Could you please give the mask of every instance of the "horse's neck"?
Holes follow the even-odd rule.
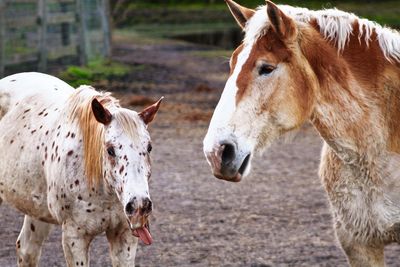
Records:
[[[359,161],[366,158],[372,160],[386,150],[400,153],[400,70],[399,65],[392,64],[384,57],[378,43],[374,41],[367,45],[359,41],[357,31],[350,39],[343,52],[338,53],[334,43],[326,41],[321,38],[311,42],[306,56],[309,60],[319,81],[320,87],[316,94],[316,103],[314,112],[312,116],[312,122],[325,140],[344,161],[351,162]],[[312,47],[316,52],[312,52]]]

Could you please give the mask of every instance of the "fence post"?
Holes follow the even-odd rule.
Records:
[[[47,17],[47,0],[38,0],[38,7],[39,39],[39,65],[38,67],[39,71],[44,72],[47,70]]]
[[[78,26],[79,32],[79,60],[81,65],[86,65],[88,61],[88,45],[87,26],[85,16],[86,15],[85,10],[84,0],[76,0],[76,11],[77,17],[79,21],[79,28]]]
[[[4,77],[5,71],[5,39],[6,31],[5,18],[6,0],[0,0],[0,76],[1,78]]]
[[[111,56],[111,40],[110,19],[110,5],[109,0],[103,0],[101,1],[100,14],[102,27],[103,37],[103,55],[108,58]]]
[[[61,36],[62,44],[63,46],[67,46],[70,45],[71,42],[70,37],[70,23],[63,22],[62,24],[61,22]],[[65,13],[68,11],[67,6],[68,8],[68,4],[64,2],[61,2],[60,5],[60,13]]]

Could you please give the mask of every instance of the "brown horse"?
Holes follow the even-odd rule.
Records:
[[[215,177],[236,182],[249,173],[251,160],[255,152],[265,149],[278,137],[310,121],[324,140],[321,159],[320,173],[330,201],[338,238],[351,266],[384,266],[384,245],[393,242],[400,242],[400,171],[400,33],[354,15],[334,9],[315,11],[287,6],[277,6],[268,0],[266,6],[254,10],[243,7],[230,0],[226,1],[235,19],[245,32],[244,42],[234,51],[230,62],[231,72],[223,93],[214,113],[204,144],[204,151]]]

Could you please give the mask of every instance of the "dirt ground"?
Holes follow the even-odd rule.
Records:
[[[136,70],[123,82],[99,83],[98,87],[114,91],[124,105],[141,104],[149,99],[138,99],[139,94],[155,100],[162,95],[166,96],[159,115],[151,129],[153,144],[153,173],[150,188],[155,208],[151,226],[154,244],[150,246],[139,245],[136,266],[346,266],[345,258],[338,246],[334,236],[327,199],[317,175],[320,149],[322,142],[315,130],[309,126],[302,128],[290,143],[280,141],[253,162],[252,174],[240,183],[230,183],[214,179],[202,153],[202,143],[212,111],[217,102],[228,73],[228,59],[221,57],[199,56],[198,50],[204,53],[208,48],[172,41],[159,44],[131,43],[125,40],[118,40],[119,45],[114,48],[115,59],[135,66]],[[23,216],[5,204],[0,209],[0,266],[16,266],[16,261],[14,245],[23,222]],[[61,244],[60,228],[56,227],[44,246],[40,266],[65,266]],[[91,266],[110,266],[107,243],[104,236],[100,236],[91,245]],[[386,255],[388,266],[399,266],[400,246],[393,245],[387,248]],[[142,106],[133,106],[137,111]]]

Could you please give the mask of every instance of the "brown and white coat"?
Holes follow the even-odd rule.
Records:
[[[204,140],[204,152],[215,176],[230,181],[239,181],[250,172],[250,164],[254,153],[262,151],[281,135],[299,127],[307,121],[311,122],[325,141],[321,157],[320,174],[331,204],[337,236],[352,266],[384,266],[383,248],[387,243],[400,242],[400,45],[400,33],[349,13],[334,9],[315,11],[287,6],[277,6],[267,0],[267,5],[254,10],[243,7],[230,0],[225,0],[238,23],[245,31],[244,41],[233,54],[231,60],[231,74],[212,118],[208,132]]]

